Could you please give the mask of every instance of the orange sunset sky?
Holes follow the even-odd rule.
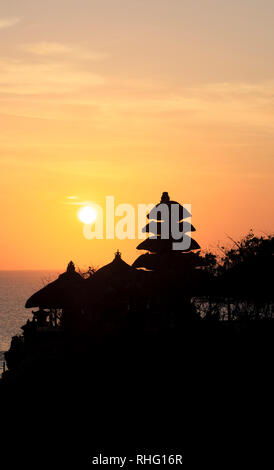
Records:
[[[63,269],[71,258],[78,266],[101,265],[112,260],[114,252],[118,246],[127,262],[132,262],[137,256],[137,240],[86,240],[83,235],[83,226],[77,217],[78,206],[71,202],[91,201],[104,205],[106,195],[114,195],[116,203],[158,203],[163,191],[168,191],[173,200],[192,204],[192,222],[197,230],[194,237],[204,249],[214,249],[218,243],[228,243],[227,235],[238,238],[253,228],[259,235],[273,230],[274,94],[274,0],[87,0],[10,0],[0,4],[0,117],[1,269]]]

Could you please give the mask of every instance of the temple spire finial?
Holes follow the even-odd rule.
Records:
[[[117,259],[121,258],[121,253],[118,248],[117,251],[115,253],[115,259]]]
[[[73,262],[71,260],[68,264],[67,268],[67,272],[75,272],[75,266]]]
[[[162,195],[161,199],[161,203],[167,203],[171,200],[170,199],[168,192],[163,192]]]

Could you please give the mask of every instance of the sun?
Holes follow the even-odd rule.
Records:
[[[83,206],[78,212],[78,217],[81,222],[85,224],[90,224],[94,222],[96,220],[97,216],[97,212],[94,207],[88,206]]]

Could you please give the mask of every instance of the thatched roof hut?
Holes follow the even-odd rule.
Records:
[[[76,272],[74,263],[71,261],[68,265],[66,272],[62,273],[56,280],[50,283],[32,295],[27,301],[25,305],[26,308],[33,308],[35,307],[51,309],[62,309],[74,305],[80,301],[82,289],[83,289],[84,281],[80,274]]]
[[[135,274],[135,269],[124,261],[121,256],[121,252],[118,250],[116,251],[114,259],[108,264],[98,269],[90,279],[94,282],[111,282],[117,280],[124,280],[130,277]]]
[[[128,264],[122,259],[120,251],[118,249],[112,262],[97,270],[90,278],[85,281],[87,289],[88,299],[94,297],[98,299],[103,296],[113,293],[114,294],[119,291],[124,291],[131,287],[137,281],[139,274],[137,270]]]

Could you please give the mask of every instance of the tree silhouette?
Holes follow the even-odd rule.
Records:
[[[274,259],[274,239],[273,235],[257,237],[251,230],[241,241],[233,241],[234,246],[229,249],[224,249],[224,255],[218,268],[218,278],[217,289],[220,294],[239,299],[244,299],[259,305],[262,303],[273,302],[273,281]]]

